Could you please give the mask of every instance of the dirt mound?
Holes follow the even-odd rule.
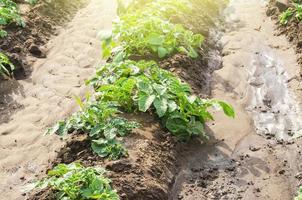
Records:
[[[108,176],[112,179],[114,188],[117,189],[121,198],[126,200],[131,199],[164,200],[168,199],[170,192],[170,188],[173,184],[174,176],[176,173],[176,141],[170,134],[163,131],[157,119],[156,119],[148,114],[136,114],[130,118],[135,119],[143,125],[143,128],[135,130],[133,134],[129,137],[125,138],[124,142],[129,153],[129,157],[114,161],[105,160],[98,156],[94,155],[90,148],[90,144],[85,135],[74,135],[71,139],[58,153],[57,159],[51,164],[50,168],[59,163],[69,163],[77,161],[81,163],[85,166],[96,166],[105,167],[108,171]],[[42,199],[51,199],[51,191],[42,191],[30,197],[29,200]]]
[[[160,63],[161,67],[167,69],[172,72],[178,75],[181,79],[189,84],[192,88],[195,94],[199,95],[200,97],[205,98],[209,97],[211,93],[211,75],[213,71],[219,68],[221,63],[217,62],[218,67],[216,66],[212,68],[209,64],[209,59],[210,59],[208,50],[204,50],[199,52],[200,55],[202,55],[202,59],[198,58],[197,59],[193,59],[186,55],[177,54],[165,60]]]
[[[86,0],[75,0],[71,1],[61,0],[52,0],[50,1],[41,1],[35,6],[31,8],[21,2],[19,6],[21,10],[21,14],[25,21],[26,25],[24,28],[11,24],[4,29],[9,33],[7,37],[0,39],[0,50],[6,53],[16,67],[16,71],[14,72],[15,78],[22,79],[31,73],[30,64],[26,59],[27,54],[39,58],[46,58],[46,49],[42,46],[45,45],[52,35],[56,34],[57,28],[70,20],[78,10],[86,4]]]
[[[298,61],[301,66],[302,66],[302,22],[301,22],[294,17],[292,17],[286,25],[283,25],[279,23],[279,17],[281,13],[276,5],[276,0],[270,0],[266,11],[267,15],[272,17],[272,19],[276,21],[277,31],[277,35],[281,35],[284,34],[292,44],[294,44],[296,48],[296,52],[300,55]]]

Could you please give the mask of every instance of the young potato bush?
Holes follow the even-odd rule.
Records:
[[[192,31],[195,33],[200,33],[204,35],[208,35],[209,29],[217,23],[220,13],[227,4],[228,0],[170,0],[134,0],[127,3],[129,4],[125,4],[124,1],[119,4],[119,11],[120,15],[130,12],[134,12],[138,10],[142,10],[147,13],[161,17],[162,19],[169,20],[170,22],[183,25],[187,29]]]
[[[176,53],[184,53],[193,58],[198,57],[197,49],[200,48],[204,39],[202,35],[198,34],[194,34],[190,31],[185,29],[182,25],[170,23],[170,22],[159,17],[148,13],[138,11],[136,12],[122,15],[119,20],[115,21],[113,25],[113,34],[102,34],[103,44],[103,57],[107,58],[113,54],[116,56],[114,61],[120,61],[131,56],[137,56],[146,58],[151,57],[166,58],[164,57],[170,56]]]
[[[36,183],[34,187],[41,189],[50,188],[55,194],[58,200],[90,200],[94,199],[105,200],[119,200],[117,192],[111,188],[110,184],[110,180],[104,176],[104,170],[102,169],[89,167],[85,168],[78,163],[73,163],[68,165],[62,164],[58,165],[48,172],[48,177]]]
[[[79,132],[87,133],[91,143],[92,150],[98,155],[102,157],[107,157],[112,160],[120,159],[120,157],[127,156],[127,152],[116,138],[126,136],[130,133],[132,129],[139,127],[139,123],[131,122],[123,118],[115,116],[119,113],[116,103],[99,101],[100,102],[87,102],[86,104],[80,103],[82,110],[78,112],[73,115],[68,119],[59,122],[52,128],[47,131],[51,134],[55,133],[61,136],[74,132],[74,131]]]
[[[0,75],[9,76],[10,76],[12,72],[15,68],[13,64],[10,61],[8,57],[4,54],[0,52]]]
[[[231,106],[221,101],[200,99],[192,94],[190,86],[182,82],[171,73],[166,70],[162,69],[153,61],[140,61],[138,62],[128,60],[118,63],[110,63],[103,66],[97,71],[97,76],[89,81],[94,86],[99,100],[104,102],[109,101],[117,102],[125,110],[132,112],[137,110],[143,112],[145,112],[150,109],[154,110],[159,118],[162,120],[163,124],[169,131],[180,139],[187,140],[194,136],[199,136],[203,138],[207,138],[204,132],[204,122],[208,120],[213,120],[212,115],[206,110],[211,107],[221,107],[227,116],[234,117],[234,112]]]

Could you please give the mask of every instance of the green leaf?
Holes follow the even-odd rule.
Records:
[[[80,107],[83,111],[84,108],[84,104],[82,100],[81,101],[81,97],[77,96],[74,96],[74,98],[76,102]]]
[[[104,130],[104,135],[106,139],[111,140],[115,138],[117,134],[118,129],[114,127],[110,128],[108,128]]]
[[[141,80],[137,82],[137,86],[140,91],[143,92],[147,94],[151,94],[153,91],[152,86],[147,81]]]
[[[158,98],[158,97],[155,99],[153,104],[156,109],[156,111],[158,115],[160,118],[164,116],[166,114],[168,107],[168,102],[166,98]]]
[[[110,140],[100,139],[98,140],[93,140],[91,146],[94,152],[101,157],[107,157],[112,160],[116,160],[122,157],[127,155],[127,152],[119,142],[113,139],[114,140]]]
[[[157,48],[159,58],[164,58],[168,53],[168,51],[163,47],[158,47],[158,50]]]
[[[107,140],[101,139],[97,140],[93,140],[91,144],[91,146],[94,152],[101,157],[106,157],[108,156],[110,152],[107,151],[106,148],[108,146],[107,142],[108,144]]]
[[[147,39],[147,40],[150,45],[161,46],[162,46],[162,45],[164,41],[164,36],[154,33],[150,34],[148,38]]]
[[[102,126],[96,125],[98,126],[96,126],[93,128],[91,130],[89,134],[89,137],[93,138],[99,136],[100,136],[101,132],[103,131]]]
[[[171,100],[168,101],[168,105],[169,111],[170,113],[175,111],[177,109],[177,105],[175,101]]]
[[[141,93],[139,96],[138,103],[139,109],[140,111],[145,112],[149,109],[155,99],[156,96],[154,95],[149,95]]]
[[[191,128],[189,128],[191,133],[194,135],[201,136],[205,137],[204,128],[203,122],[202,124],[200,121],[194,121],[196,120],[192,121],[191,120],[189,127]]]
[[[48,129],[46,133],[47,134],[56,134],[60,136],[64,136],[64,135],[68,134],[68,130],[67,123],[66,121],[58,121],[60,122],[56,123],[54,127]]]
[[[166,126],[169,131],[175,135],[185,134],[187,131],[187,124],[180,116],[176,115],[172,115],[167,119],[166,124]]]
[[[187,97],[187,101],[188,100],[190,104],[193,104],[197,98],[195,95],[190,95],[192,96]]]
[[[230,117],[235,118],[235,112],[232,106],[224,102],[220,101],[218,101],[218,103],[222,108],[225,114]]]
[[[157,94],[161,96],[162,95],[164,95],[167,90],[167,87],[163,85],[159,84],[153,84],[153,86],[154,90],[158,93]]]
[[[126,53],[123,51],[118,52],[114,57],[113,60],[114,63],[118,63],[122,61],[123,61],[126,56]]]
[[[191,47],[189,49],[188,55],[192,58],[197,58],[198,57],[198,53]]]
[[[98,33],[98,39],[99,37],[101,41],[110,40],[112,37],[112,31],[108,30],[103,30]]]

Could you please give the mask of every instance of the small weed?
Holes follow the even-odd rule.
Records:
[[[282,25],[286,25],[292,17],[295,17],[298,21],[302,21],[302,4],[300,0],[293,0],[293,6],[292,6],[285,11],[281,13],[280,17],[279,15],[279,20]]]
[[[281,14],[279,18],[280,23],[284,25],[288,23],[291,18],[294,14],[293,10],[290,8],[288,9]]]

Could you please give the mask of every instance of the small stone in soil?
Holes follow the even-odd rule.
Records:
[[[197,185],[199,187],[206,188],[207,186],[206,182],[204,181],[199,181]]]
[[[46,58],[46,56],[45,52],[40,49],[37,45],[31,45],[29,48],[29,52],[34,56],[40,58]]]
[[[296,179],[301,180],[302,180],[302,173],[297,173],[295,176]]]
[[[281,175],[285,174],[285,170],[284,171],[283,169],[277,172]]]
[[[250,145],[249,150],[254,152],[260,150],[260,147],[251,146]]]
[[[229,166],[225,168],[227,169],[225,170],[230,171],[234,171],[235,170],[235,166]]]

